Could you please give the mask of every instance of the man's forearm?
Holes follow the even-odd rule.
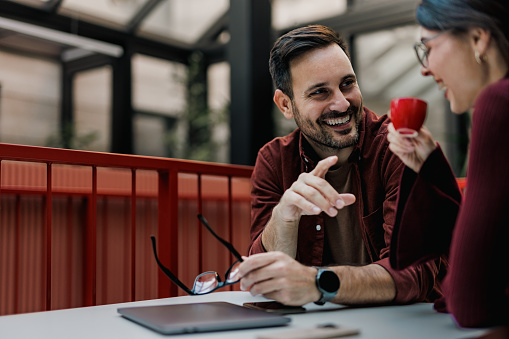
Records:
[[[396,295],[396,288],[392,277],[382,266],[375,264],[357,267],[351,266],[341,266],[329,267],[337,274],[341,281],[341,285],[337,295],[332,301],[335,303],[347,305],[356,304],[384,303],[393,301]]]
[[[264,229],[261,236],[262,238],[262,244],[267,251],[280,251],[285,253],[294,258],[296,257],[298,229],[299,220],[290,222],[281,220],[278,216],[278,205],[273,209],[271,218]]]

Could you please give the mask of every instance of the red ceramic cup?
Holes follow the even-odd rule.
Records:
[[[415,137],[422,126],[426,117],[427,103],[421,99],[410,97],[404,98],[396,98],[391,101],[391,106],[390,113],[392,122],[395,128],[400,134],[411,137]]]

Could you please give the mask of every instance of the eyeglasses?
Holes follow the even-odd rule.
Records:
[[[217,239],[238,259],[227,271],[225,275],[225,281],[223,282],[217,272],[211,271],[202,273],[195,278],[194,284],[192,289],[190,289],[183,283],[166,267],[161,263],[158,257],[156,247],[156,241],[154,236],[151,236],[152,245],[155,259],[160,269],[177,285],[183,290],[190,295],[201,295],[210,293],[220,288],[237,283],[241,280],[236,278],[238,271],[238,267],[243,260],[241,256],[230,243],[218,236],[209,225],[206,219],[200,214],[198,214],[198,218],[201,222],[211,233]]]
[[[429,64],[428,58],[429,56],[429,50],[426,46],[425,44],[430,41],[442,35],[447,32],[449,30],[445,30],[429,38],[422,39],[420,42],[415,43],[414,48],[415,51],[418,59],[420,63],[423,67],[428,68]]]

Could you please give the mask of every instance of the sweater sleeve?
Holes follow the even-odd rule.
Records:
[[[507,265],[509,258],[508,242],[509,236],[509,225],[507,217],[507,211],[509,207],[509,143],[507,139],[507,131],[509,124],[509,78],[506,77],[494,86],[485,90],[479,97],[474,108],[470,156],[469,156],[467,189],[464,202],[461,208],[453,235],[450,260],[451,268],[446,281],[445,294],[449,310],[461,326],[471,327],[509,324],[509,272]]]
[[[390,259],[392,267],[399,269],[403,269],[411,265],[422,263],[440,256],[448,254],[452,233],[462,197],[454,175],[441,149],[437,147],[426,160],[419,174],[417,174],[407,167],[403,172],[400,181],[400,190],[398,194],[397,213],[391,243],[391,252]]]
[[[380,259],[374,263],[384,267],[392,277],[396,288],[396,294],[394,302],[400,304],[408,303],[412,302],[433,301],[442,296],[440,285],[447,268],[447,261],[440,257],[398,270],[390,266],[390,253],[393,251],[391,241],[394,230],[394,225],[397,206],[397,199],[400,191],[399,184],[401,173],[404,167],[399,158],[389,151],[385,157],[387,164],[384,184],[386,193],[383,209],[383,226],[385,233],[385,241],[386,245],[381,251],[379,255]]]

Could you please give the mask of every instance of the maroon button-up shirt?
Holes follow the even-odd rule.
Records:
[[[395,302],[402,303],[417,301],[432,301],[441,295],[438,278],[445,274],[446,263],[439,259],[400,271],[392,269],[389,262],[389,251],[394,219],[399,180],[404,164],[388,149],[387,130],[389,120],[386,115],[380,117],[364,107],[364,116],[359,128],[359,140],[348,160],[353,164],[353,193],[357,199],[355,203],[361,233],[372,262],[381,265],[391,274],[397,289]],[[271,217],[272,210],[279,202],[282,195],[298,178],[301,173],[311,171],[320,159],[298,129],[288,135],[275,139],[265,145],[259,152],[252,177],[252,217],[250,254],[265,252],[261,239],[261,233]],[[302,216],[299,225],[296,260],[306,265],[322,265],[325,236],[323,214],[315,216]]]

